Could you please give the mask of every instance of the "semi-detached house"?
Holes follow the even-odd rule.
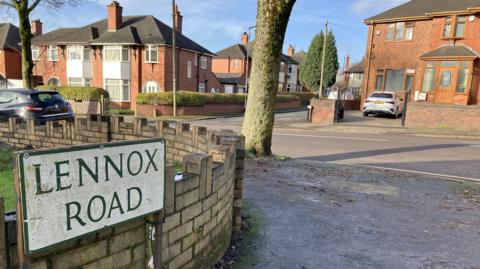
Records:
[[[394,91],[402,94],[407,91],[412,91],[412,100],[439,103],[445,103],[465,105],[470,104],[478,104],[480,100],[479,82],[480,58],[480,0],[413,0],[365,20],[368,27],[368,41],[365,65],[365,81],[363,87],[363,100],[374,91]]]
[[[18,88],[23,87],[23,84],[21,70],[21,55],[20,38],[19,31],[18,27],[9,23],[0,23],[0,89],[14,88]]]
[[[32,43],[33,58],[35,63],[34,74],[38,84],[81,86],[92,86],[104,88],[109,92],[113,107],[120,108],[135,108],[136,96],[142,92],[158,92],[169,91],[173,89],[172,48],[172,28],[152,16],[122,16],[122,7],[115,1],[108,5],[108,18],[80,28],[63,28],[41,35],[37,32]],[[211,70],[213,53],[182,34],[182,22],[183,18],[177,8],[176,15],[178,69],[177,78],[177,89],[189,91],[204,92],[219,91],[222,86]],[[35,20],[32,24],[32,29],[41,29],[41,22]]]

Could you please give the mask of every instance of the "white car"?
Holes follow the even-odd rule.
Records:
[[[393,116],[397,118],[402,114],[403,106],[403,100],[394,92],[373,92],[366,100],[364,104],[363,111],[363,116],[367,118],[370,114],[379,115],[389,115]]]

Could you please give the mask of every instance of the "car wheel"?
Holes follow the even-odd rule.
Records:
[[[369,113],[368,112],[364,112],[363,115],[363,117],[368,117],[369,115]]]

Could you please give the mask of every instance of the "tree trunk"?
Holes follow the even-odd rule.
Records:
[[[19,30],[22,46],[22,75],[24,87],[29,88],[33,88],[33,69],[34,65],[32,60],[31,41],[32,37],[30,20],[29,16],[30,12],[28,5],[28,0],[21,0],[17,7],[18,16],[19,20]]]
[[[242,132],[246,139],[246,149],[252,152],[258,156],[270,156],[272,153],[271,149],[275,110],[276,95],[278,90],[280,64],[285,34],[291,12],[296,0],[258,0],[257,11],[257,24],[253,55],[253,61],[250,79],[250,84],[248,96],[248,101],[243,124]]]

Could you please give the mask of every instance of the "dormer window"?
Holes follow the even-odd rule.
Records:
[[[408,40],[406,41],[413,40],[413,38],[414,22],[399,22],[395,23],[391,23],[387,24],[386,36],[386,40],[389,41],[401,41]]]
[[[466,22],[467,21],[466,16],[447,16],[445,19],[444,25],[443,36],[445,38],[460,38],[464,37],[465,32]]]

